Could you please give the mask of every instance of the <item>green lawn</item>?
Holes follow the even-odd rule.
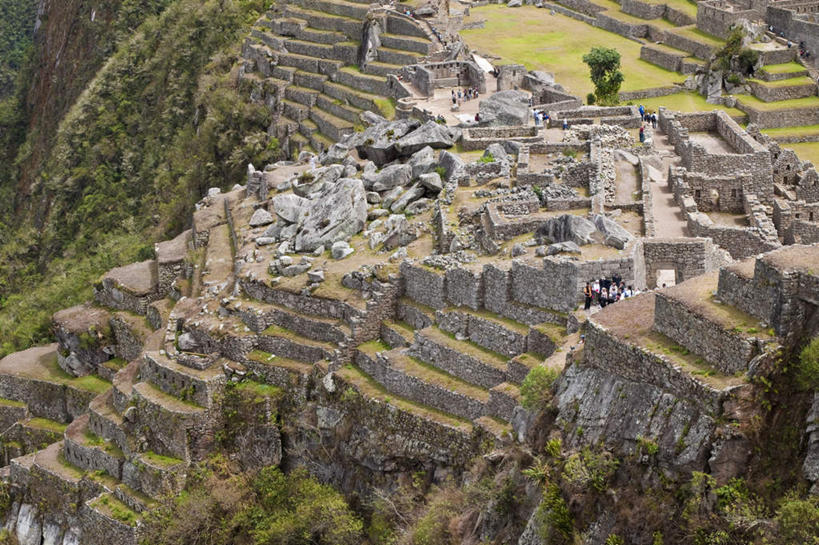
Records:
[[[758,110],[772,111],[784,109],[799,108],[819,108],[819,96],[814,96],[797,99],[773,102],[767,103],[749,95],[738,95],[736,97],[741,103]]]
[[[703,44],[716,48],[724,46],[724,41],[717,37],[704,32],[693,26],[688,27],[681,27],[674,31],[674,33],[686,37]]]
[[[661,97],[642,99],[631,101],[635,104],[642,104],[648,109],[653,111],[663,106],[670,110],[682,112],[686,112],[709,111],[721,109],[733,117],[746,115],[743,112],[735,108],[730,108],[718,105],[707,103],[704,97],[694,92],[683,92]]]
[[[684,13],[695,19],[697,12],[697,7],[696,3],[688,0],[647,0],[647,3],[656,4],[664,4],[671,8]]]
[[[765,72],[772,74],[777,74],[797,72],[801,72],[805,70],[805,67],[798,63],[794,61],[794,62],[785,63],[781,64],[767,65],[762,68]]]
[[[800,159],[810,161],[815,165],[819,165],[819,143],[812,143],[782,144],[782,147],[795,151]]]
[[[809,126],[786,127],[762,129],[761,132],[772,137],[779,136],[806,136],[819,134],[819,125],[811,125]]]
[[[639,59],[641,44],[612,33],[559,14],[551,15],[548,9],[540,9],[530,6],[511,9],[501,5],[489,5],[471,9],[466,22],[486,20],[484,28],[461,31],[463,38],[475,51],[501,57],[500,63],[520,63],[530,70],[542,70],[554,73],[556,80],[570,92],[583,97],[593,89],[589,76],[589,68],[582,61],[582,57],[594,46],[612,47],[620,51],[625,80],[621,90],[630,91],[663,86],[683,82],[684,76],[661,68]]]
[[[771,81],[770,82],[756,79],[749,80],[767,87],[784,87],[798,85],[816,85],[812,78],[805,76],[799,77],[781,80]]]

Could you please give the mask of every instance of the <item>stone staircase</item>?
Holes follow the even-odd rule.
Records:
[[[417,63],[440,46],[428,38],[427,33],[418,23],[382,8],[375,9],[367,2],[336,0],[298,0],[276,7],[259,19],[252,33],[243,46],[243,78],[252,88],[251,95],[271,108],[277,114],[274,122],[276,135],[282,141],[287,140],[291,151],[305,149],[321,151],[343,136],[363,127],[360,116],[365,110],[391,117],[390,99],[396,96],[397,81],[390,82],[387,76],[399,73],[404,65]],[[381,31],[374,60],[358,67],[359,49],[369,14],[377,21]]]

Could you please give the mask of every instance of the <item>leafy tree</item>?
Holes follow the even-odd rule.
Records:
[[[819,337],[815,337],[804,347],[800,353],[798,366],[796,370],[796,382],[798,387],[803,390],[812,390],[819,389]]]
[[[538,366],[531,369],[525,378],[521,385],[522,404],[526,409],[533,410],[544,410],[547,406],[552,397],[551,389],[558,376],[558,372],[554,369],[542,366]]]
[[[618,103],[618,94],[620,87],[624,80],[624,76],[620,69],[620,53],[614,49],[602,47],[593,47],[589,53],[583,56],[583,62],[590,66],[591,79],[595,87],[595,95],[598,103],[605,105],[614,105]]]

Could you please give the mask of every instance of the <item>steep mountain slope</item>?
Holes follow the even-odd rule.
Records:
[[[234,64],[230,52],[213,58],[220,51],[238,50],[238,41],[265,3],[257,1],[132,0],[112,3],[75,2],[45,3],[31,64],[31,73],[3,125],[16,129],[3,131],[9,171],[0,172],[0,192],[6,205],[0,230],[0,283],[3,305],[0,315],[4,352],[47,338],[46,316],[66,301],[78,301],[88,296],[87,283],[111,265],[150,254],[156,234],[180,229],[179,220],[207,186],[235,184],[247,160],[264,160],[276,152],[276,142],[265,136],[268,120],[264,111],[247,105],[240,99],[229,71]],[[171,223],[159,223],[159,218],[171,218]]]

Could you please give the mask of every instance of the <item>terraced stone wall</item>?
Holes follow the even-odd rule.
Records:
[[[772,102],[795,99],[803,98],[816,95],[816,86],[803,84],[768,86],[750,80],[749,83],[755,96],[761,100],[767,102]]]
[[[646,276],[646,284],[650,287],[656,286],[657,278],[656,274],[658,270],[675,269],[675,284],[720,267],[724,264],[725,258],[709,239],[701,238],[699,239],[647,239],[643,241]]]
[[[727,39],[731,27],[741,20],[755,20],[760,16],[755,10],[740,10],[735,5],[723,0],[717,0],[709,2],[699,2],[697,9],[697,28],[709,34]]]
[[[679,72],[682,64],[683,55],[673,53],[654,47],[643,45],[640,51],[640,58],[651,63],[675,72]]]
[[[805,244],[810,244],[819,242],[819,223],[802,220],[794,220],[788,228],[784,232],[785,243],[788,244],[800,243]]]

